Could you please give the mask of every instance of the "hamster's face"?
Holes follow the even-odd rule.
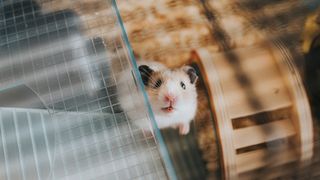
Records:
[[[162,115],[169,116],[181,113],[189,113],[185,111],[190,111],[190,108],[196,107],[197,99],[197,94],[195,85],[198,78],[193,68],[189,66],[184,66],[180,68],[171,70],[172,69],[167,69],[159,71],[155,71],[145,65],[139,66],[142,79],[145,85],[145,88],[149,97],[153,110],[156,115]]]

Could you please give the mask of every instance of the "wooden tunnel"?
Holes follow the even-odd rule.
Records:
[[[210,97],[211,109],[215,117],[216,130],[219,138],[222,160],[223,174],[225,179],[241,179],[245,177],[249,174],[267,167],[277,168],[289,163],[295,162],[302,166],[309,163],[313,155],[313,128],[311,112],[302,81],[289,53],[284,47],[269,43],[254,47],[237,49],[227,52],[221,53],[211,52],[209,48],[195,50],[192,54],[192,58],[198,65],[205,82]],[[278,173],[272,173],[276,177]]]

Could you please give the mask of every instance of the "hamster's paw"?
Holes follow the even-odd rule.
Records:
[[[190,127],[189,123],[182,123],[178,125],[179,130],[179,134],[181,135],[185,135],[189,133],[190,129]]]

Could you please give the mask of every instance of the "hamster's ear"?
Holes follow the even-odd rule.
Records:
[[[196,82],[198,79],[198,75],[196,73],[195,69],[193,67],[189,66],[183,66],[182,68],[185,73],[187,73],[188,77],[189,76],[191,84],[197,83]]]
[[[148,66],[146,65],[142,65],[137,68],[139,69],[142,79],[142,80],[145,86],[149,85],[148,84],[148,80],[149,82],[150,77],[154,71]]]

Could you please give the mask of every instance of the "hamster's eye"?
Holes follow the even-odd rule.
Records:
[[[154,85],[154,88],[159,88],[162,84],[162,80],[160,79],[158,79]]]
[[[181,80],[180,85],[183,89],[186,89],[186,86]]]

